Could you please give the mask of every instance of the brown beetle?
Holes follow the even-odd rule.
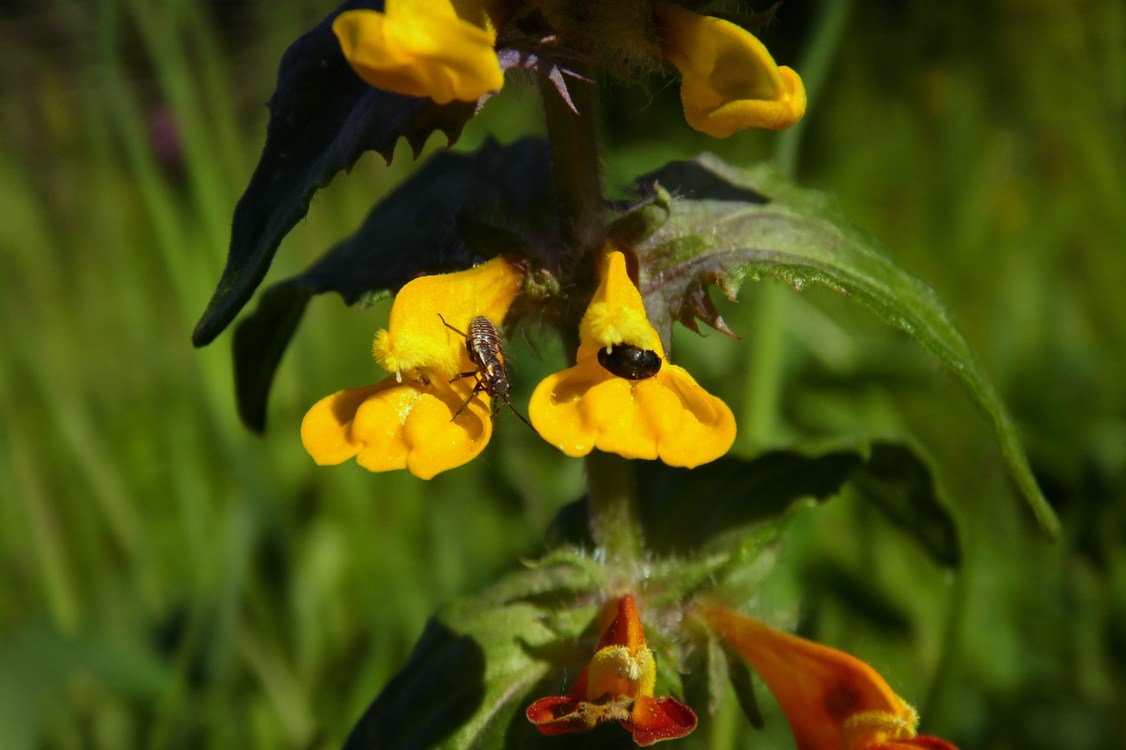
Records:
[[[494,400],[492,415],[494,421],[501,401],[519,418],[531,428],[530,422],[511,404],[509,393],[510,383],[501,336],[495,325],[485,316],[476,316],[469,323],[468,332],[464,332],[448,323],[439,312],[439,318],[446,327],[465,337],[465,344],[470,361],[476,366],[475,370],[457,374],[450,382],[472,376],[476,378],[476,383],[470,395],[452,416],[451,421],[455,420],[478,394],[483,391]]]

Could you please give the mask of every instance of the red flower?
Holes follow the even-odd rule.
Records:
[[[608,603],[604,616],[604,625],[594,656],[584,669],[567,695],[541,698],[526,709],[526,717],[545,735],[586,732],[607,721],[617,721],[630,732],[638,745],[646,746],[659,741],[684,737],[695,729],[698,720],[691,708],[671,697],[654,697],[656,665],[653,653],[647,646],[635,599],[627,594],[617,601]]]

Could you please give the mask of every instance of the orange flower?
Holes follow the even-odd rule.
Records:
[[[702,618],[713,631],[742,655],[761,677],[776,699],[791,726],[798,750],[905,750],[923,748],[930,750],[957,750],[953,745],[940,738],[916,735],[918,715],[914,708],[893,692],[884,679],[869,666],[851,655],[770,627],[757,620],[721,607],[707,606],[700,611]]]
[[[698,719],[692,709],[672,697],[653,697],[656,679],[656,664],[652,651],[648,648],[634,597],[627,594],[616,602],[609,602],[603,617],[605,624],[594,655],[567,695],[541,698],[526,709],[526,717],[545,735],[586,732],[605,722],[617,721],[632,734],[634,741],[641,746],[685,736],[695,729]]]

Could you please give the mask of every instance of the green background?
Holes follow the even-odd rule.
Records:
[[[231,212],[260,150],[277,61],[289,42],[330,10],[328,2],[7,2],[0,11],[0,732],[4,748],[336,747],[384,682],[402,665],[428,614],[441,602],[476,591],[541,547],[542,533],[559,506],[583,493],[582,465],[553,451],[504,414],[482,459],[425,484],[405,474],[372,475],[351,464],[318,470],[301,448],[296,429],[304,410],[322,395],[383,377],[368,355],[372,332],[386,319],[386,305],[348,310],[333,296],[314,301],[278,374],[264,438],[245,431],[234,413],[228,334],[201,351],[188,338],[222,268]],[[946,301],[1015,415],[1041,486],[1063,520],[1063,537],[1049,545],[1014,495],[990,426],[939,363],[861,308],[823,289],[794,293],[774,280],[748,285],[721,312],[743,340],[676,330],[674,355],[741,418],[735,452],[885,437],[908,442],[926,455],[961,531],[965,561],[959,571],[940,568],[904,535],[848,495],[794,517],[774,587],[803,594],[802,632],[867,659],[924,714],[923,729],[971,748],[1120,748],[1126,740],[1126,297],[1126,9],[1120,1],[981,3],[851,3],[842,26],[814,51],[831,55],[826,78],[815,91],[795,163],[799,182],[834,194],[850,216]],[[672,80],[653,80],[643,92],[609,85],[605,103],[607,184],[618,187],[667,161],[711,149],[735,164],[774,159],[779,135],[754,133],[714,142],[684,125]],[[358,225],[370,205],[413,168],[405,145],[390,167],[371,155],[325,190],[283,245],[268,281],[294,274]],[[472,149],[490,132],[504,142],[541,129],[534,87],[512,80],[467,129],[457,148]],[[767,731],[758,734],[727,704],[687,742],[716,749],[791,747],[783,720],[767,706]],[[820,16],[836,3],[791,2],[763,36],[780,62],[800,66]],[[558,346],[530,330],[512,340],[517,405],[564,360]]]

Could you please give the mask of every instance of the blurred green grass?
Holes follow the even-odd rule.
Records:
[[[536,548],[553,510],[582,492],[581,470],[504,420],[483,460],[428,483],[356,468],[316,469],[301,449],[295,430],[304,409],[323,394],[379,377],[366,352],[387,308],[348,310],[331,297],[314,303],[278,376],[264,439],[236,423],[226,339],[196,352],[188,338],[223,264],[230,213],[260,149],[276,63],[289,42],[328,11],[330,3],[53,2],[10,5],[0,15],[0,437],[0,729],[5,747],[333,747],[399,664],[436,603],[474,591]],[[863,655],[924,711],[925,728],[972,748],[1116,748],[1126,736],[1126,408],[1126,252],[1126,8],[1112,0],[1065,3],[1009,0],[978,4],[854,3],[841,50],[810,117],[797,168],[803,182],[835,193],[849,213],[946,299],[1015,413],[1041,482],[1065,522],[1065,540],[1045,545],[1015,502],[988,425],[934,363],[864,312],[826,292],[786,293],[768,321],[782,328],[779,407],[760,421],[765,443],[887,434],[917,443],[930,455],[965,536],[965,570],[945,572],[847,497],[795,522],[784,566],[795,585],[808,586],[809,616],[820,638]],[[606,100],[608,181],[618,186],[666,161],[710,149],[735,162],[770,158],[771,133],[711,142],[683,125],[673,86]],[[317,197],[308,217],[284,243],[270,278],[292,274],[356,226],[371,204],[412,168],[403,148],[390,168],[371,156]],[[736,408],[747,398],[737,373],[754,362],[763,333],[759,286],[723,310],[743,342],[677,331],[677,355]],[[884,633],[815,575],[828,564],[858,576],[908,614],[909,635]],[[488,105],[458,146],[470,149],[491,131],[505,141],[538,127],[533,90],[516,86]],[[793,2],[781,10],[777,55],[792,61],[819,3]],[[522,394],[563,359],[559,350],[514,341]],[[695,743],[715,748],[766,746],[729,712]]]

